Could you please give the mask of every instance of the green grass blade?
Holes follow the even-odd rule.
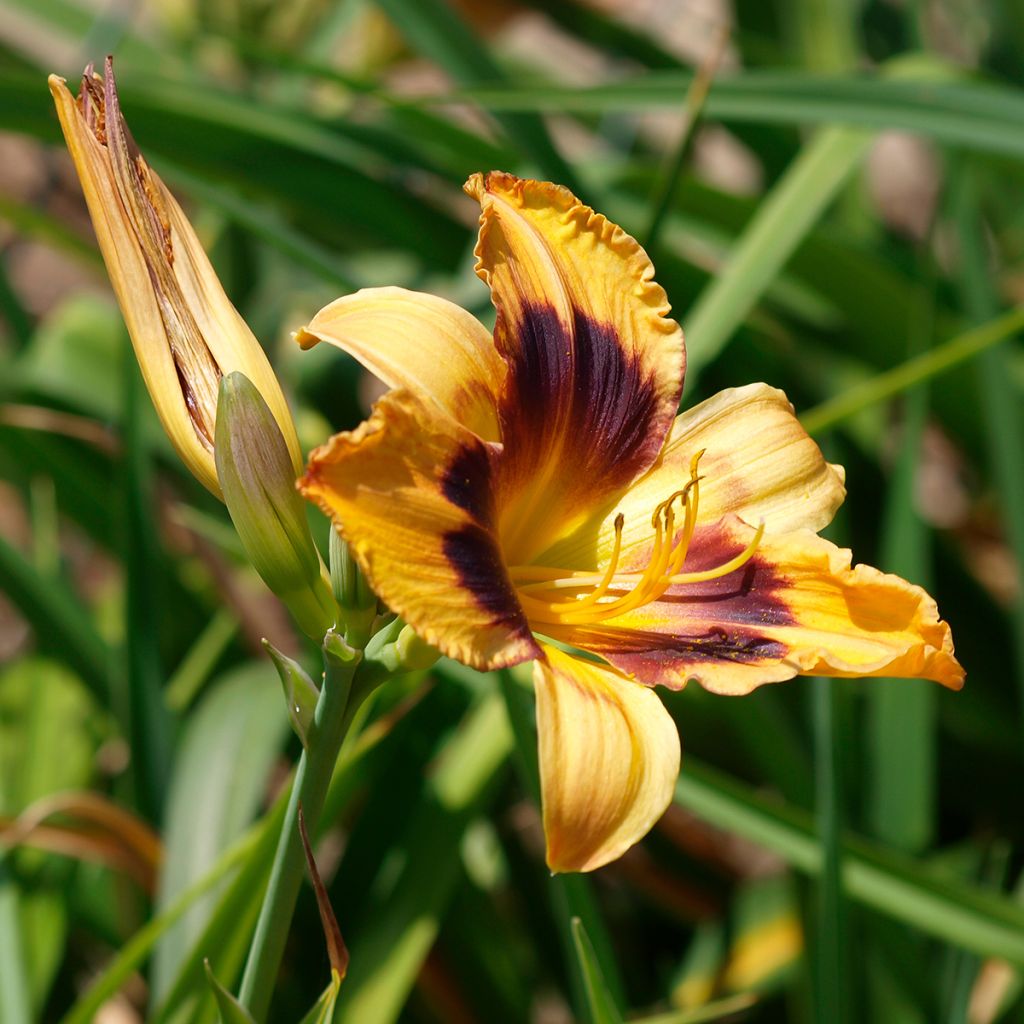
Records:
[[[216,1001],[221,1024],[254,1024],[253,1018],[231,993],[219,982],[214,974],[209,962],[207,960],[205,967],[207,981]]]
[[[158,169],[171,184],[223,213],[230,220],[274,248],[297,265],[304,266],[324,281],[347,293],[358,289],[359,285],[336,254],[291,227],[271,211],[240,196],[225,188],[219,187],[161,159],[157,164]]]
[[[260,838],[259,831],[251,831],[224,853],[210,871],[178,896],[173,903],[160,913],[153,916],[119,951],[111,962],[61,1020],[61,1024],[89,1024],[94,1020],[98,1010],[121,989],[128,980],[146,961],[160,937],[171,927],[201,898],[245,862]]]
[[[313,117],[307,112],[255,101],[191,80],[157,78],[143,68],[122,67],[119,79],[122,105],[137,141],[155,165],[164,156],[197,176],[234,183],[248,194],[274,201],[310,234],[343,248],[366,238],[418,252],[423,259],[451,266],[460,258],[465,244],[465,230],[451,215],[421,198],[417,198],[383,180],[391,170],[388,160],[368,142],[345,136],[344,123]],[[0,110],[0,127],[58,143],[59,131],[45,83],[36,76],[0,68],[0,88],[7,101]],[[291,174],[281,174],[282,166],[293,169]]]
[[[31,1024],[32,1018],[27,971],[22,954],[21,927],[18,888],[10,870],[10,856],[0,851],[0,978],[3,982],[0,986],[0,1024]]]
[[[929,136],[940,142],[982,152],[1024,159],[1024,142],[1018,130],[1024,118],[1024,97],[1008,86],[955,80],[960,74],[948,65],[924,55],[913,55],[888,65],[902,80],[872,75],[819,75],[791,71],[754,69],[720,78],[713,87],[706,102],[706,117],[727,122],[802,126],[837,125],[871,132],[896,129]],[[493,111],[545,111],[593,114],[677,106],[693,75],[684,72],[656,71],[608,84],[579,88],[548,84],[464,88],[454,95],[432,97],[430,102],[470,101]]]
[[[1024,330],[1024,308],[1019,308],[969,330],[932,349],[841,393],[810,409],[799,418],[809,434],[821,434],[872,405],[892,397],[977,357],[982,353]]]
[[[739,1015],[756,1005],[757,997],[752,994],[744,993],[711,1002],[697,1009],[671,1012],[633,1019],[633,1024],[712,1024],[717,1021],[728,1022],[738,1021],[745,1018]]]
[[[1024,965],[1024,908],[1000,894],[973,886],[893,852],[851,838],[844,841],[842,879],[847,896],[867,907],[953,945],[985,955],[1000,956],[1018,965]],[[691,757],[676,787],[676,801],[716,827],[734,832],[775,852],[794,868],[815,878],[822,872],[822,852],[808,814],[756,795],[749,787],[697,763]]]
[[[990,461],[1000,497],[1006,535],[1019,572],[1024,563],[1024,457],[1020,441],[1024,434],[1024,420],[1009,353],[1002,347],[985,351],[978,360],[978,393]],[[976,322],[985,320],[994,314],[997,306],[986,249],[985,227],[978,214],[980,194],[976,168],[962,168],[954,200],[957,235],[961,248],[961,293],[969,317]],[[1024,598],[1018,593],[1011,610],[1014,641],[1016,649],[1016,673],[1020,695],[1024,695]]]
[[[446,70],[455,80],[468,85],[503,81],[503,72],[491,57],[485,45],[445,0],[419,0],[415,3],[408,3],[403,0],[377,0],[378,4],[414,48]],[[579,187],[574,173],[552,143],[544,124],[537,115],[529,112],[498,113],[497,119],[508,135],[526,155],[530,157],[546,175],[579,193]]]
[[[172,711],[182,712],[192,704],[209,679],[219,660],[238,633],[239,621],[233,610],[227,607],[221,607],[216,611],[180,662],[169,680],[165,690],[166,703]]]
[[[922,854],[934,841],[937,779],[937,688],[930,681],[911,679],[876,679],[865,694],[867,717],[864,788],[866,825],[871,835],[893,848],[912,854]],[[929,532],[917,511],[916,488],[923,435],[929,412],[929,390],[926,381],[905,393],[897,460],[888,483],[882,524],[880,566],[931,590],[932,584]],[[865,1002],[873,1019],[924,1021],[909,1005],[901,986],[907,963],[926,963],[922,937],[884,922],[871,921],[867,933]],[[927,289],[917,304],[908,350],[910,356],[928,349],[934,332],[933,287]],[[905,950],[906,961],[897,966],[884,954],[886,933],[886,928]],[[934,276],[927,255],[921,254],[922,278],[930,281]]]
[[[236,840],[254,815],[265,792],[268,775],[279,752],[288,727],[274,667],[265,662],[249,662],[229,673],[215,686],[191,716],[178,747],[164,821],[165,855],[157,904],[158,909],[171,905],[178,895],[209,870],[220,854]],[[185,958],[206,923],[216,896],[211,893],[161,938],[155,954],[151,983],[155,1001],[164,999]],[[207,950],[219,972],[221,968],[215,950]]]
[[[353,939],[354,957],[339,996],[334,1024],[387,1024],[398,1019],[424,959],[433,944],[444,912],[461,872],[459,848],[466,825],[483,809],[514,744],[501,696],[495,693],[484,697],[469,714],[458,734],[445,746],[428,787],[428,797],[409,824],[405,846],[408,851],[407,864],[386,905],[375,916],[371,926]]]
[[[868,693],[868,735],[867,812],[871,834],[891,846],[911,853],[928,848],[934,836],[937,690],[928,680],[877,680]],[[900,453],[887,491],[880,566],[926,588],[931,587],[928,530],[916,511],[915,490],[922,440],[929,407],[927,381],[906,392]],[[927,349],[932,329],[931,300],[926,300],[918,318],[917,337],[910,340],[910,355]]]
[[[687,381],[691,386],[703,370],[720,352],[817,221],[864,158],[871,141],[871,135],[856,129],[828,128],[816,135],[805,147],[757,209],[756,214],[735,245],[723,270],[714,277],[683,318],[687,340]]]
[[[666,218],[674,203],[681,174],[692,147],[709,89],[726,43],[728,35],[721,30],[686,91],[683,103],[683,121],[679,136],[665,169],[663,177],[652,200],[650,217],[643,235],[643,244],[649,252],[655,252]]]
[[[129,743],[137,761],[132,777],[137,805],[152,822],[159,819],[163,805],[171,757],[170,717],[163,696],[163,674],[159,651],[161,613],[157,593],[158,572],[157,539],[154,530],[155,514],[148,446],[143,433],[141,411],[148,399],[136,361],[134,351],[125,333],[123,340],[124,461],[123,470],[125,599],[124,612],[125,675],[123,680]]]
[[[40,648],[61,659],[77,672],[103,706],[110,707],[111,691],[110,678],[111,654],[75,595],[62,582],[41,576],[25,556],[0,536],[0,586],[34,629]]]
[[[582,1012],[589,1001],[586,975],[580,968],[573,923],[577,919],[586,932],[589,948],[593,951],[599,965],[604,986],[619,1014],[626,1007],[625,989],[615,958],[611,938],[602,918],[589,879],[582,873],[564,873],[551,876],[548,884],[554,910],[559,926],[559,938],[562,943],[577,1009]],[[535,721],[535,706],[532,694],[532,680],[529,669],[502,672],[499,679],[516,743],[516,763],[521,777],[537,808],[541,807],[541,794]]]
[[[570,924],[572,937],[579,965],[584,980],[590,1024],[623,1024],[623,1019],[607,987],[597,956],[579,917],[574,917]]]
[[[843,852],[841,838],[843,823],[841,765],[837,742],[839,731],[837,716],[840,695],[837,691],[840,680],[816,679],[811,681],[815,743],[815,765],[817,826],[821,849],[821,870],[819,878],[813,963],[814,967],[814,1018],[821,1024],[838,1024],[851,1019],[849,1007],[850,989],[847,966],[847,916],[842,881]]]

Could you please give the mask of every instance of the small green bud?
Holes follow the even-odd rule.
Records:
[[[394,644],[395,651],[401,671],[410,671],[429,668],[440,658],[440,652],[416,633],[407,623],[402,629]]]
[[[236,371],[221,378],[216,420],[214,453],[218,477],[226,505],[248,558],[272,592],[284,602],[305,634],[319,641],[334,624],[337,613],[323,567],[309,531],[303,503],[295,487],[294,468],[284,437],[266,402],[248,378]]]
[[[378,600],[354,558],[347,543],[336,529],[332,528],[329,547],[330,571],[333,594],[340,610],[347,642],[356,647],[364,647],[372,632],[372,627],[378,611]]]
[[[325,637],[323,643],[323,649],[326,655],[337,665],[358,664],[362,657],[362,651],[349,645],[343,637],[332,630]]]
[[[298,663],[284,654],[264,639],[263,644],[277,669],[284,691],[289,715],[292,725],[304,748],[308,749],[309,734],[313,724],[316,706],[320,695],[316,684]]]

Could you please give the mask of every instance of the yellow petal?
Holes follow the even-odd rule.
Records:
[[[543,658],[535,663],[534,671],[543,813],[548,865],[555,872],[593,870],[617,858],[649,831],[670,803],[680,764],[680,745],[676,726],[655,693],[604,665],[580,659],[545,645]]]
[[[369,288],[341,298],[321,309],[307,326],[297,333],[296,340],[306,349],[322,340],[345,350],[390,388],[405,388],[427,398],[485,440],[499,440],[496,405],[505,373],[505,364],[496,351],[490,332],[472,315],[451,302],[438,297],[394,287]]]
[[[379,400],[369,420],[352,432],[339,434],[313,453],[299,488],[306,497],[317,502],[337,525],[376,593],[429,643],[451,657],[485,670],[526,661],[539,653],[506,572],[493,531],[493,449],[465,427],[438,411],[426,400],[404,390],[394,390]]]
[[[806,530],[780,535],[764,534],[755,556],[740,569],[711,581],[672,586],[658,601],[595,626],[550,629],[553,637],[595,652],[639,679],[678,688],[691,678],[718,694],[746,694],[761,684],[787,679],[799,674],[925,678],[959,690],[965,674],[955,658],[951,634],[931,597],[920,587],[866,565],[851,566],[851,553]],[[746,547],[755,531],[734,517],[696,531],[684,569],[689,573],[722,564]]]
[[[830,522],[845,496],[843,469],[826,462],[819,449],[799,423],[783,391],[758,383],[723,391],[676,417],[661,457],[648,473],[634,483],[618,502],[543,556],[546,563],[574,568],[592,568],[607,562],[614,539],[613,525],[617,516],[623,514],[622,552],[627,555],[636,545],[648,543],[651,536],[650,511],[689,481],[691,457],[703,450],[699,465],[700,482],[699,521],[711,524],[732,513],[756,527],[762,520],[768,533],[781,533],[801,529],[820,530]]]
[[[481,203],[477,273],[490,287],[497,314],[495,344],[509,366],[498,415],[506,451],[500,484],[501,534],[509,562],[523,564],[587,518],[592,510],[654,463],[677,410],[685,361],[682,332],[670,317],[665,293],[653,280],[653,266],[636,241],[562,187],[494,172],[471,177],[464,188]]]
[[[193,230],[174,199],[137,150],[120,112],[109,57],[104,79],[87,70],[78,102],[58,76],[50,76],[49,83],[63,132],[79,178],[106,266],[130,335],[144,379],[163,427],[188,468],[213,493],[220,494],[212,452],[217,394],[221,377],[235,369],[245,374],[262,394],[280,427],[297,473],[301,465],[301,454],[288,407],[272,369],[259,343],[231,304]]]

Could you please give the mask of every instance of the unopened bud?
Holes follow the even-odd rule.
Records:
[[[336,528],[332,527],[329,552],[330,571],[333,594],[339,608],[347,642],[356,647],[363,648],[371,634],[372,626],[378,611],[378,600],[353,556],[346,541],[341,537]]]
[[[410,671],[429,668],[440,658],[440,652],[417,634],[410,625],[406,624],[402,629],[394,643],[395,651],[400,671]]]
[[[288,657],[264,639],[263,644],[277,669],[285,695],[287,707],[292,726],[304,748],[308,748],[309,733],[313,724],[316,706],[319,699],[319,691],[314,682],[296,661]]]
[[[293,466],[285,440],[266,402],[251,382],[240,372],[225,375],[220,384],[215,436],[216,467],[224,499],[246,554],[271,591],[286,604],[302,631],[320,641],[337,617],[325,571],[310,535],[303,502],[296,489]]]
[[[140,153],[121,114],[111,60],[108,56],[102,77],[87,67],[76,99],[61,78],[52,74],[48,82],[68,148],[82,187],[99,245],[148,390],[167,435],[190,471],[214,494],[220,495],[214,455],[217,396],[221,378],[235,369],[244,373],[264,396],[281,430],[296,476],[301,468],[301,451],[283,392],[259,343],[227,297],[193,229],[179,205]]]

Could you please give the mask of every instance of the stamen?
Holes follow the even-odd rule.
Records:
[[[762,519],[757,529],[754,536],[743,551],[732,559],[712,569],[687,573],[679,573],[669,577],[669,585],[686,584],[708,581],[719,578],[740,568],[748,562],[756,552],[764,533],[765,526]]]
[[[604,575],[597,588],[590,594],[584,597],[577,603],[579,607],[595,604],[607,591],[615,575],[615,571],[617,567],[621,548],[622,533],[625,519],[623,514],[619,512],[614,522],[615,538],[612,553]]]
[[[694,455],[690,463],[690,479],[685,486],[658,504],[652,513],[651,522],[654,532],[648,564],[643,571],[618,572],[625,519],[621,512],[614,520],[614,543],[607,566],[601,574],[542,566],[517,566],[509,570],[525,612],[535,621],[566,625],[596,623],[621,615],[657,600],[672,586],[704,582],[728,575],[745,565],[754,555],[764,534],[763,521],[743,551],[717,567],[688,573],[682,572],[697,525],[700,477],[696,471],[704,450]],[[582,592],[561,600],[546,601],[539,595],[563,589]],[[684,511],[683,524],[677,541],[675,503],[679,499]],[[625,589],[625,593],[616,596],[609,591]]]

